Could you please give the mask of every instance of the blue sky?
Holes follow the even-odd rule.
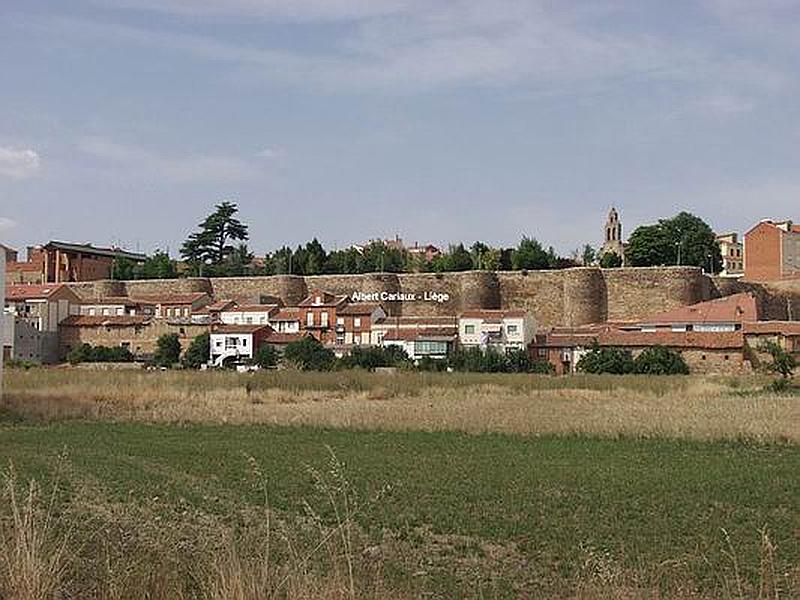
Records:
[[[619,207],[626,229],[687,209],[707,219],[718,230],[744,230],[759,218],[800,218],[800,4],[794,0],[625,1],[345,0],[4,0],[0,6],[0,238],[14,247],[53,239],[119,244],[144,251],[177,247],[199,220],[222,198],[239,202],[242,218],[251,225],[251,246],[257,253],[317,237],[330,248],[397,234],[409,241],[514,243],[523,235],[533,236],[565,253],[585,243],[598,244],[609,205]]]

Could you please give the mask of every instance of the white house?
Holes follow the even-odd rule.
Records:
[[[298,307],[285,307],[280,309],[270,316],[270,324],[278,333],[295,334],[300,333],[300,311]]]
[[[273,333],[273,329],[268,325],[262,325],[250,324],[240,325],[221,324],[212,328],[210,335],[210,364],[218,367],[229,361],[238,364],[254,358],[258,349],[265,340]]]
[[[523,310],[481,310],[467,311],[458,316],[458,337],[460,345],[466,348],[473,347],[479,347],[484,348],[491,347],[503,352],[516,349],[526,349],[534,339],[536,325],[532,314]]]
[[[261,304],[245,305],[234,304],[219,313],[219,318],[220,322],[231,325],[242,324],[270,324],[272,316],[277,314],[280,308],[278,305],[272,304],[259,305]]]
[[[372,344],[383,346],[397,346],[403,348],[410,358],[415,361],[425,356],[435,359],[445,359],[453,349],[457,341],[457,321],[455,317],[449,316],[393,316],[380,319],[372,325]]]

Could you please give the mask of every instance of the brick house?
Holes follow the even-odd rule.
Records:
[[[127,348],[138,358],[149,358],[155,353],[158,338],[166,334],[177,334],[184,351],[194,338],[208,331],[208,326],[188,323],[177,323],[142,315],[105,316],[71,315],[59,324],[59,356],[63,360],[72,349],[83,344],[89,344],[93,346],[120,347]]]
[[[130,252],[116,248],[107,248],[97,247],[90,244],[76,244],[57,241],[52,241],[41,247],[41,262],[43,270],[42,279],[43,283],[54,283],[92,281],[111,278],[112,269],[115,259],[125,259],[137,263],[143,262],[148,258],[143,254]]]
[[[270,325],[279,333],[295,334],[300,332],[300,311],[299,307],[282,307],[274,314],[270,316]]]
[[[800,278],[800,226],[788,221],[777,222],[769,220],[764,220],[745,233],[744,240],[744,278],[748,281],[775,281],[785,279]]]
[[[300,329],[309,333],[325,345],[336,345],[336,332],[335,328],[338,313],[348,302],[347,296],[338,296],[314,289],[299,305]]]
[[[370,345],[372,340],[372,325],[387,316],[380,304],[374,303],[348,303],[337,309],[335,332],[337,346]]]

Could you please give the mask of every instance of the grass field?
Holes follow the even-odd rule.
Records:
[[[38,556],[51,557],[68,536],[58,586],[64,597],[143,598],[391,597],[792,598],[800,594],[800,458],[796,398],[758,395],[758,383],[687,379],[502,379],[474,377],[423,380],[361,374],[314,376],[275,374],[263,379],[211,374],[191,381],[185,374],[30,372],[9,373],[7,403],[0,421],[0,454],[17,475],[11,484],[19,493],[30,478],[42,483],[38,516],[52,515],[41,545]],[[6,502],[1,551],[10,556],[23,544]],[[318,407],[298,427],[279,410],[298,406]],[[212,424],[239,409],[249,415],[239,424]],[[678,408],[682,401],[694,410],[696,424]],[[59,481],[52,510],[47,493]],[[679,414],[670,418],[661,406],[673,407]],[[25,497],[14,502],[24,516]],[[491,411],[506,415],[486,420]]]

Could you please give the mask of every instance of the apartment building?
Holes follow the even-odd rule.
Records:
[[[745,234],[744,247],[744,278],[748,281],[754,281],[758,282],[800,278],[800,225],[795,224],[791,221],[780,221],[764,220],[756,225]]]
[[[313,290],[299,305],[300,328],[308,332],[324,344],[332,345],[337,343],[335,326],[338,313],[348,302],[347,296],[338,296],[319,290]]]
[[[335,332],[337,346],[370,345],[372,336],[372,325],[387,316],[380,304],[374,303],[350,303],[340,307],[337,311]]]
[[[4,317],[5,325],[4,346],[9,345],[8,352],[10,358],[40,363],[54,363],[59,361],[59,340],[58,325],[76,311],[81,299],[65,285],[12,284],[5,287],[5,296]]]
[[[723,264],[723,268],[720,275],[726,277],[741,277],[744,273],[744,246],[737,233],[729,233],[725,234],[717,235],[716,239],[720,247]]]

